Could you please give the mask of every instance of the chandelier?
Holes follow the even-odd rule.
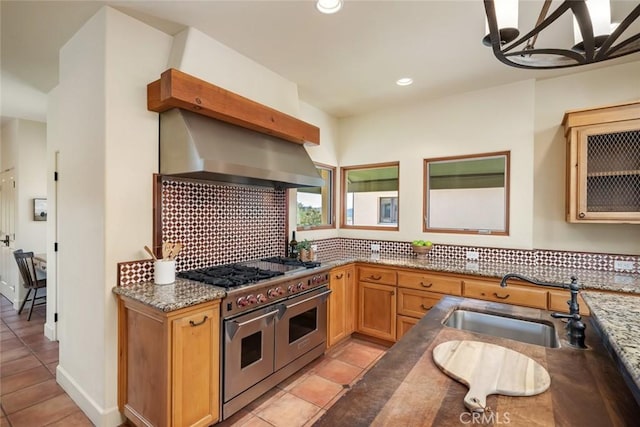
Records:
[[[640,15],[640,3],[611,31],[609,0],[565,0],[553,11],[549,13],[552,0],[544,0],[535,27],[519,38],[518,21],[518,0],[484,0],[488,31],[483,40],[484,44],[491,47],[497,59],[510,66],[531,69],[554,69],[589,64],[619,57],[640,51],[640,33],[625,37],[620,37]],[[576,44],[572,47],[567,46],[552,48],[538,48],[534,46],[540,33],[569,11],[573,14],[575,40]]]

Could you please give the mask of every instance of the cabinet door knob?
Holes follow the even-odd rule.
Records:
[[[340,274],[335,276],[336,279],[342,279],[344,275],[343,273]]]
[[[370,275],[369,278],[373,280],[379,280],[383,277],[379,276]]]
[[[584,212],[580,212],[578,216],[580,218],[585,218],[585,216],[586,216]]]
[[[423,304],[421,304],[421,308],[427,311],[431,309],[433,306],[428,307]]]
[[[205,315],[202,321],[198,322],[197,323],[192,320],[189,321],[189,324],[193,327],[201,325],[205,323],[209,316]]]
[[[501,296],[497,294],[499,293],[494,292],[493,294],[496,298],[504,300],[505,299],[509,298],[510,294],[505,295],[507,296]]]
[[[420,284],[423,287],[428,288],[432,287],[433,284],[432,283],[426,284],[425,283],[421,281]]]

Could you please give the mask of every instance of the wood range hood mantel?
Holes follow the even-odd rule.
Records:
[[[262,133],[278,137],[293,143],[319,145],[320,141],[320,132],[319,128],[296,118],[222,88],[175,69],[169,69],[161,74],[161,78],[147,85],[147,105],[149,110],[160,113],[175,108],[180,108]]]

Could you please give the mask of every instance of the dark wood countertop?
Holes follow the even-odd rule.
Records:
[[[445,341],[469,339],[497,344],[525,354],[548,369],[551,379],[551,386],[547,391],[532,397],[487,396],[487,404],[493,411],[492,415],[485,414],[483,425],[538,426],[635,426],[640,418],[640,409],[593,326],[587,323],[587,351],[571,348],[564,337],[564,323],[550,317],[547,311],[447,296],[440,301],[430,312],[397,343],[387,353],[369,372],[314,425],[320,426],[455,426],[471,424],[471,418],[462,402],[468,388],[443,373],[432,361],[432,349]],[[554,323],[561,340],[561,349],[552,349],[445,327],[441,323],[452,310],[462,307],[477,311],[500,313],[526,319],[541,319]]]

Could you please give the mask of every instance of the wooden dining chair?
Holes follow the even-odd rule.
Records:
[[[46,288],[46,274],[35,268],[33,259],[34,255],[33,252],[24,252],[20,249],[13,252],[16,261],[23,281],[23,285],[28,291],[19,309],[18,314],[21,314],[22,311],[32,291],[33,291],[33,295],[29,312],[28,319],[30,321],[33,309],[37,299],[46,298],[46,295],[38,297],[37,294],[39,288]]]

